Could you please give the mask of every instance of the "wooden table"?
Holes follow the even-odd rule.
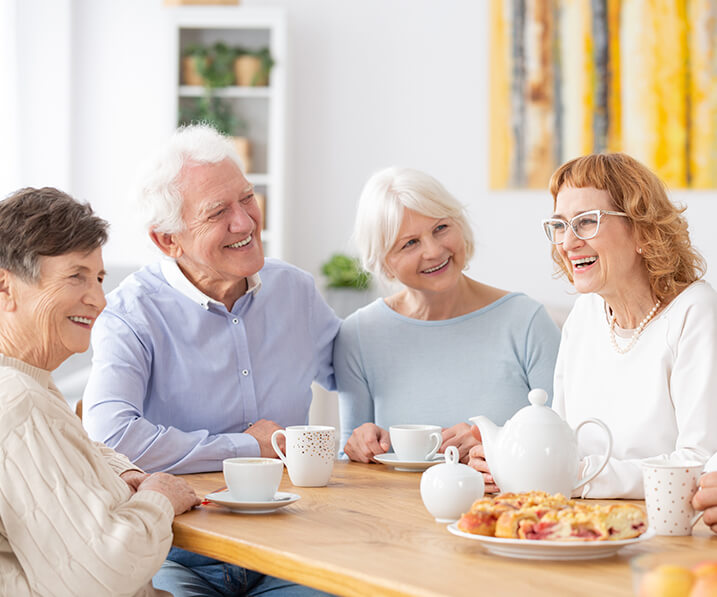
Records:
[[[571,595],[632,596],[630,558],[640,553],[667,550],[701,550],[707,558],[717,559],[717,537],[700,521],[692,537],[657,537],[644,543],[623,548],[616,556],[600,560],[564,562],[522,560],[489,555],[477,542],[451,535],[442,524],[435,523],[423,506],[419,493],[420,473],[396,472],[386,466],[336,462],[330,484],[323,488],[295,488],[285,474],[280,489],[302,495],[300,500],[272,514],[254,515],[236,514],[214,505],[203,506],[178,517],[174,524],[174,545],[188,550],[340,595],[442,596]],[[184,476],[201,496],[223,487],[221,472]]]

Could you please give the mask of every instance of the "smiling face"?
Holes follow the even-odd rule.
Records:
[[[261,239],[262,219],[252,186],[233,161],[228,159],[215,164],[191,164],[184,169],[181,175],[181,188],[183,192],[183,203],[182,216],[185,226],[183,231],[170,235],[160,235],[164,238],[155,241],[165,253],[176,259],[178,264],[190,281],[207,295],[224,302],[227,296],[231,297],[230,303],[244,292],[246,277],[256,273],[264,266],[264,257]]]
[[[601,219],[598,233],[594,238],[587,240],[578,239],[570,228],[565,235],[564,242],[556,247],[559,255],[565,260],[567,268],[572,272],[574,288],[581,293],[596,292],[605,298],[622,292],[637,280],[642,280],[645,276],[645,269],[641,258],[637,251],[637,244],[628,219],[620,216],[604,215]],[[589,187],[583,188],[575,188],[563,185],[556,196],[555,216],[568,221],[576,215],[591,210],[615,210],[608,192]]]
[[[438,292],[453,289],[461,277],[466,258],[466,244],[459,225],[450,218],[439,219],[423,215],[412,210],[405,209],[396,241],[385,258],[385,269],[403,284],[413,290]]]
[[[106,304],[102,283],[105,275],[101,251],[99,247],[87,253],[75,252],[57,256],[40,257],[40,275],[38,281],[28,283],[17,278],[15,301],[20,331],[24,340],[22,348],[26,353],[22,359],[42,369],[53,370],[72,354],[86,351],[90,342],[90,332],[98,316]]]

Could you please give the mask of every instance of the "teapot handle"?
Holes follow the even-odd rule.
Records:
[[[572,491],[579,489],[600,474],[606,466],[609,460],[612,450],[613,439],[610,430],[602,420],[592,418],[594,419],[588,419],[582,422],[577,426],[575,431],[576,437],[581,428],[585,425],[591,423],[598,425],[604,430],[607,437],[607,448],[604,454],[604,458],[597,471],[588,478],[584,479],[574,486]]]

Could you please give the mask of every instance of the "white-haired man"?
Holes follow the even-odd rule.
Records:
[[[264,259],[261,237],[262,219],[253,190],[230,143],[210,127],[197,125],[178,130],[142,179],[139,199],[147,214],[148,235],[167,258],[137,271],[108,296],[108,305],[93,329],[93,367],[83,399],[84,423],[91,437],[125,454],[144,470],[183,473],[221,470],[223,458],[238,456],[275,456],[270,441],[274,429],[307,422],[313,380],[333,389],[332,346],[340,322],[317,291],[311,275],[279,260]],[[251,595],[269,591],[294,595],[315,594],[312,590],[173,548],[154,585],[178,595]],[[198,586],[204,588],[190,593],[189,586]]]

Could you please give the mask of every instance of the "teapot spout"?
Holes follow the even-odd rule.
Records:
[[[486,456],[486,460],[490,462],[491,459],[488,453],[492,452],[494,446],[497,440],[498,434],[501,429],[487,417],[483,415],[472,417],[469,420],[477,426],[480,432]]]

